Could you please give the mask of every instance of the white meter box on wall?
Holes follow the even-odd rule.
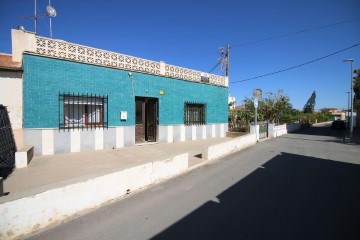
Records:
[[[127,111],[121,111],[120,116],[120,120],[127,120]]]

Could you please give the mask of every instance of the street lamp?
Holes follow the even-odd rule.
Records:
[[[343,60],[343,62],[351,62],[351,70],[350,81],[351,79],[350,83],[351,85],[350,90],[350,94],[351,110],[350,127],[350,137],[352,137],[353,129],[353,65],[354,59],[345,59],[347,60]]]

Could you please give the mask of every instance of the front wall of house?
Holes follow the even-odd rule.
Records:
[[[135,131],[134,127],[135,119],[135,96],[158,98],[159,104],[158,142],[169,142],[190,140],[224,136],[227,129],[227,111],[228,89],[223,87],[186,81],[134,72],[130,78],[127,71],[73,62],[31,55],[25,54],[23,58],[24,70],[23,97],[25,140],[25,144],[39,145],[37,155],[51,154],[59,152],[72,152],[134,145],[135,141]],[[93,130],[84,130],[79,132],[71,130],[59,130],[59,93],[108,95],[108,129],[97,132]],[[186,101],[206,103],[206,126],[184,126],[184,105]],[[127,121],[120,121],[120,111],[127,111]],[[53,139],[47,146],[42,139]],[[34,136],[42,136],[36,140],[32,140]],[[70,142],[65,145],[64,141]]]
[[[1,104],[7,107],[8,112],[16,144],[18,150],[23,147],[23,131],[22,126],[23,115],[22,93],[23,95],[22,88],[22,71],[8,71],[0,70],[0,104]]]

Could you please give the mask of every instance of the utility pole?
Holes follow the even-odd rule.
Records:
[[[347,60],[343,60],[343,62],[350,62],[351,64],[351,76],[350,74],[351,79],[350,84],[351,84],[350,89],[350,97],[351,109],[350,128],[350,138],[352,138],[353,130],[353,65],[354,59],[345,59]]]
[[[351,91],[350,95],[351,111],[350,117],[351,115],[350,126],[350,137],[352,137],[353,131],[353,101],[354,103],[353,96],[353,64],[354,60],[352,60],[351,63],[351,76],[350,74],[351,80]]]
[[[34,0],[34,25],[35,35],[37,35],[37,0]]]
[[[350,110],[350,92],[344,92],[348,94],[348,98],[347,96],[348,101],[347,116],[347,123],[349,130],[350,128],[350,116],[349,118]]]
[[[229,74],[229,56],[230,46],[231,45],[227,44],[226,51],[226,56],[225,54],[226,60],[226,75],[228,78]]]

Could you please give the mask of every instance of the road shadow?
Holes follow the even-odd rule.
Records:
[[[324,140],[311,139],[297,138],[297,139],[313,141],[328,142],[333,142],[342,143],[350,145],[359,145],[360,143],[360,132],[355,129],[354,130],[353,135],[351,138],[349,130],[339,130],[331,129],[331,125],[326,125],[324,126],[314,126],[298,130],[299,131],[293,132],[289,136],[303,135],[320,136],[324,136],[331,137],[331,139]]]
[[[290,133],[292,134],[289,134],[281,136],[281,138],[290,139],[294,139],[304,141],[322,142],[326,142],[341,143],[349,145],[356,145],[360,143],[353,142],[349,140],[351,139],[340,137],[339,137],[328,139],[313,139],[305,138],[294,135],[291,135],[294,133]]]
[[[326,124],[328,125],[318,126],[313,126],[301,129],[297,131],[292,133],[293,134],[316,135],[314,136],[325,136],[342,137],[345,133],[346,135],[346,131],[342,130],[332,130],[330,124]]]
[[[317,239],[360,239],[360,165],[340,162],[286,153],[281,153],[237,183],[217,196],[219,201],[209,201],[167,229],[152,238],[156,240],[167,239],[267,239]]]

